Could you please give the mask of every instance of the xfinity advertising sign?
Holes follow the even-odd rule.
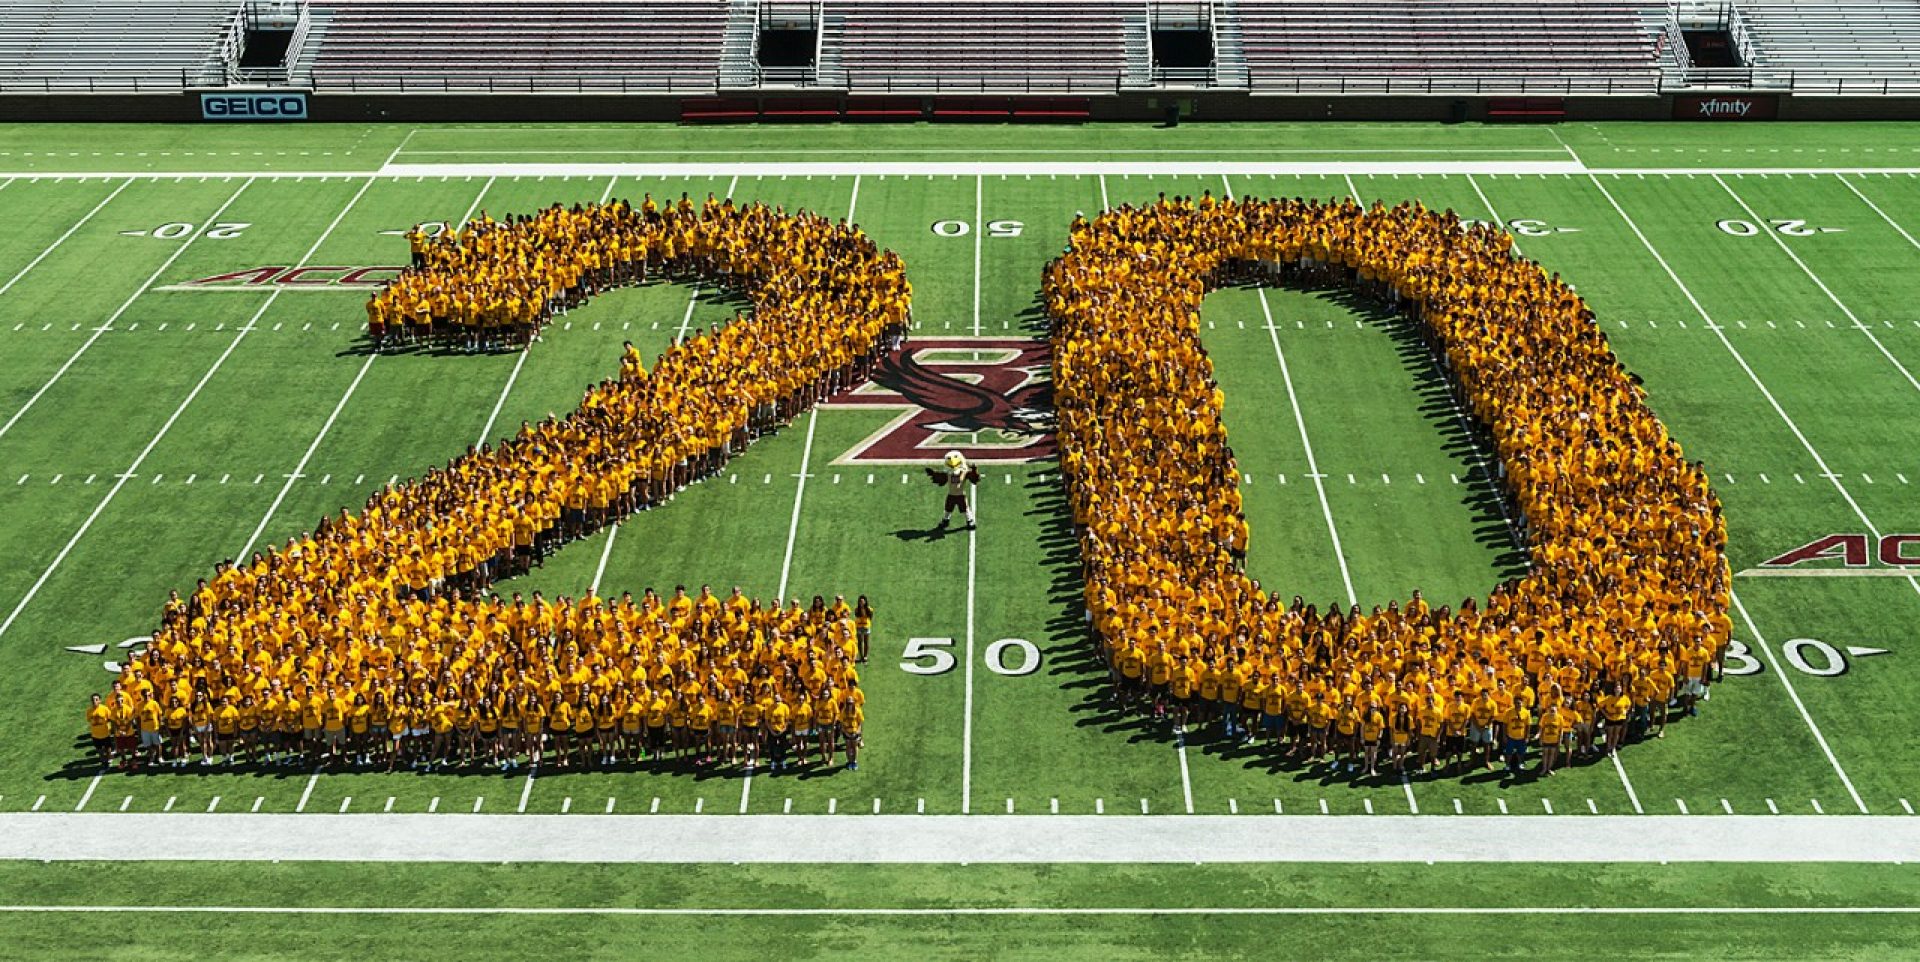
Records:
[[[1674,99],[1674,119],[1726,121],[1730,120],[1771,120],[1778,116],[1778,97],[1773,95],[1721,95],[1711,96],[1679,96]]]
[[[307,119],[307,95],[300,92],[234,92],[230,93],[201,93],[203,119],[213,121],[295,121]]]

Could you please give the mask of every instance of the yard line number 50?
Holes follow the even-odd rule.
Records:
[[[933,676],[945,674],[956,666],[957,660],[951,649],[956,641],[948,637],[916,637],[908,640],[900,664],[902,670],[914,675]],[[1041,657],[1038,647],[1028,640],[1017,638],[1003,638],[986,646],[982,655],[985,667],[996,674],[1013,677],[1033,674],[1040,667]]]

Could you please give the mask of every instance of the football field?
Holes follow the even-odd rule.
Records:
[[[815,816],[1242,816],[1254,832],[1284,832],[1291,817],[1912,816],[1920,797],[1920,669],[1907,635],[1920,616],[1920,154],[1901,125],[1691,127],[1620,124],[1513,128],[1362,125],[1146,128],[8,127],[0,135],[0,494],[0,813],[61,813],[795,816],[795,833],[838,831]],[[1496,774],[1362,778],[1114,711],[1082,619],[1077,551],[1043,423],[1047,359],[1038,283],[1076,215],[1198,193],[1422,202],[1512,230],[1519,250],[1577,285],[1620,359],[1725,504],[1735,578],[1735,651],[1700,714],[1620,753],[1540,778]],[[814,409],[666,504],[578,542],[499,590],[572,596],[707,585],[763,597],[870,596],[877,611],[861,768],[762,774],[653,766],[587,771],[392,773],[227,766],[102,774],[89,758],[82,709],[167,600],[225,560],[281,543],[378,490],[576,404],[585,387],[614,373],[624,340],[650,359],[687,332],[731,321],[744,302],[684,284],[610,292],[561,319],[525,352],[369,351],[362,303],[407,255],[405,229],[567,203],[685,194],[804,208],[851,221],[904,259],[913,288],[912,384],[868,386]],[[1206,301],[1203,336],[1221,383],[1252,534],[1249,567],[1273,594],[1369,607],[1420,592],[1437,604],[1485,594],[1525,566],[1482,448],[1408,324],[1333,291],[1222,289]],[[977,530],[939,526],[939,496],[919,470],[947,447],[964,447],[982,467]],[[1283,904],[1294,880],[1257,874],[1220,892],[1236,905]],[[1715,887],[1626,882],[1648,904],[1727,903]],[[230,898],[171,868],[156,877],[206,905]],[[863,877],[846,890],[883,901],[912,883]],[[1648,932],[1677,920],[1625,917],[1579,923]],[[1859,903],[1916,887],[1893,869]],[[966,927],[975,920],[867,920],[857,924]],[[1054,940],[1088,920],[1059,917]]]

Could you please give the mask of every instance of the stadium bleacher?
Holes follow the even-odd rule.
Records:
[[[1814,95],[1920,93],[1920,3],[1915,0],[1828,0],[1819,4],[1789,0],[1740,0],[1732,6],[1733,25],[1754,73],[1798,94]]]
[[[81,3],[52,0],[8,0],[0,5],[0,92],[164,92],[199,85],[217,85],[224,80],[224,63],[219,54],[221,42],[231,28],[239,5],[233,0],[91,0]]]
[[[577,90],[609,92],[713,92],[730,8],[724,0],[612,0],[588,4],[551,0],[328,0],[314,4],[316,52],[309,77],[316,90],[432,92],[437,91],[511,92]]]
[[[1485,2],[1481,0],[1240,0],[1228,8],[1239,18],[1252,92],[1272,94],[1439,93],[1510,94],[1588,93],[1593,94],[1655,93],[1659,84],[1659,5],[1615,0],[1560,0],[1538,3]]]
[[[1128,6],[1112,2],[1074,0],[1046,3],[1001,0],[830,0],[825,9],[823,46],[835,49],[847,89],[857,93],[908,92],[981,92],[1116,93],[1128,61],[1122,25]]]
[[[609,0],[291,0],[270,6],[298,13],[298,30],[285,62],[264,71],[237,67],[249,11],[265,7],[245,0],[10,0],[0,4],[0,93],[163,93],[200,88],[286,84],[327,93],[632,93],[705,99],[689,112],[707,117],[847,117],[1086,116],[1079,98],[1161,90],[1245,90],[1257,95],[1436,95],[1505,98],[1489,115],[1550,118],[1557,110],[1539,98],[1749,90],[1819,95],[1920,95],[1920,0],[1236,0],[1190,3],[1119,0]],[[815,63],[763,68],[756,61],[759,27],[775,22],[818,30]],[[1211,38],[1212,64],[1162,66],[1148,43],[1152,31],[1171,27]],[[1691,64],[1682,31],[1704,29],[1725,33],[1740,66]],[[848,98],[948,97],[915,105]],[[1077,98],[1026,103],[964,98]]]

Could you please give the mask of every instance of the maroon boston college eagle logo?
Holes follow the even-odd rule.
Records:
[[[1050,399],[1050,348],[1045,340],[1014,338],[925,337],[913,339],[880,360],[870,381],[838,394],[822,405],[831,408],[900,408],[898,416],[833,461],[837,464],[917,464],[938,461],[947,450],[959,450],[974,464],[1031,462],[1052,457],[1056,451]]]

